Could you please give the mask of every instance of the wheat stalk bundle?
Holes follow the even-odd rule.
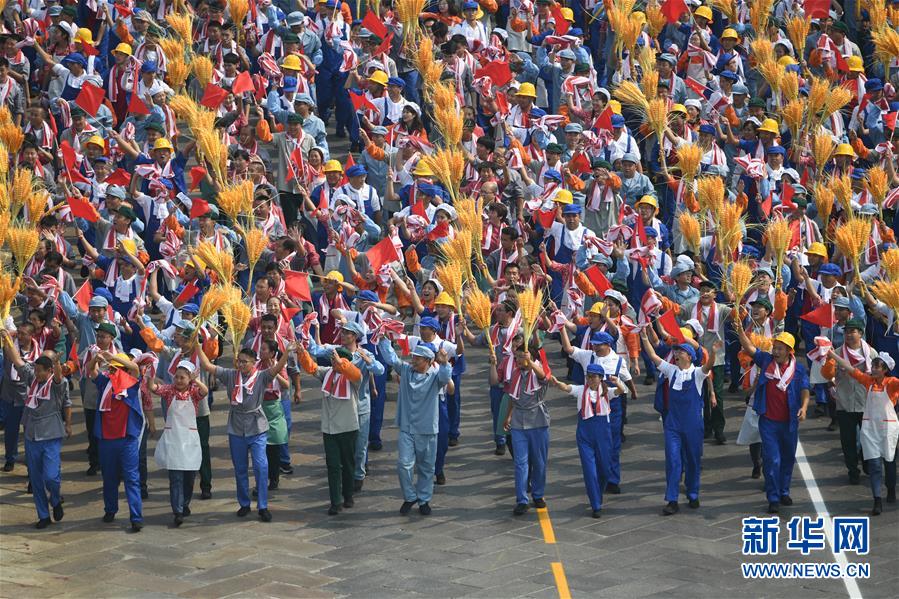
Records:
[[[645,12],[647,20],[649,36],[656,39],[667,24],[667,17],[662,13],[660,5],[654,1],[647,5]]]
[[[810,30],[810,20],[799,16],[789,17],[786,23],[786,27],[788,36],[799,56],[805,56],[806,41]]]
[[[622,48],[628,52],[631,57],[634,53],[637,41],[642,31],[642,24],[635,20],[628,19],[626,20],[623,28],[619,32],[618,36],[621,40]]]
[[[221,311],[227,323],[233,347],[239,348],[242,340],[248,328],[252,315],[250,307],[242,301],[238,300],[227,303],[222,307]]]
[[[17,167],[11,172],[10,183],[8,190],[9,200],[9,211],[14,215],[18,214],[19,208],[32,193],[33,185],[33,172],[28,169]]]
[[[162,50],[167,60],[170,61],[179,57],[183,60],[184,56],[184,47],[183,43],[180,39],[172,38],[161,38],[158,44]]]
[[[642,115],[645,115],[649,109],[649,104],[646,97],[637,85],[630,81],[622,81],[616,88],[613,93],[614,98],[618,100],[623,104],[632,107]]]
[[[887,13],[886,11],[885,0],[869,0],[865,2],[862,2],[862,6],[868,11],[871,31],[879,31],[887,26]]]
[[[879,208],[882,212],[884,202],[889,189],[887,172],[880,166],[879,165],[868,168],[867,173],[867,185],[870,192]]]
[[[168,104],[170,108],[174,111],[177,117],[186,121],[188,125],[192,128],[194,123],[197,119],[197,114],[199,111],[199,105],[189,96],[183,93],[179,93],[169,99]]]
[[[483,332],[485,340],[490,340],[490,335],[489,331],[491,324],[491,302],[489,296],[476,286],[472,285],[469,289],[465,301],[465,310],[476,328]],[[493,351],[492,343],[487,342],[487,346]]]
[[[228,7],[232,22],[236,25],[238,29],[242,29],[244,22],[249,11],[249,4],[248,0],[228,0]]]
[[[750,21],[757,35],[762,35],[767,29],[770,16],[771,18],[774,0],[756,0],[750,4]]]
[[[849,176],[845,174],[838,177],[833,177],[830,181],[830,188],[833,192],[836,199],[842,206],[848,214],[852,214],[851,202],[853,193],[852,191],[851,180]]]
[[[403,38],[406,43],[414,43],[420,36],[419,18],[424,8],[425,0],[398,0],[395,4],[395,8],[397,16],[403,26]]]
[[[805,109],[805,104],[804,100],[794,99],[788,102],[783,108],[782,113],[783,113],[784,121],[787,125],[794,139],[798,138],[798,133],[802,123]]]
[[[835,148],[832,136],[829,132],[821,132],[814,136],[812,144],[812,153],[816,167],[820,174],[826,164],[831,158]]]
[[[892,60],[899,58],[899,34],[894,27],[888,27],[878,31],[873,31],[872,36],[876,49],[876,54],[885,65],[889,65]]]
[[[469,281],[473,281],[473,275],[471,263],[472,253],[472,236],[469,230],[458,229],[453,238],[446,243],[441,245],[441,250],[447,258],[447,262],[458,264],[462,271],[463,283]]]
[[[776,259],[777,270],[775,272],[775,279],[780,281],[781,270],[792,235],[788,222],[782,218],[774,218],[768,222],[765,230],[765,234],[772,251]]]
[[[457,100],[454,86],[444,83],[439,83],[432,88],[431,100],[435,109],[447,111],[457,111]]]
[[[834,243],[846,259],[852,260],[856,273],[860,273],[860,259],[867,246],[871,233],[871,221],[853,216],[851,216],[845,222],[836,229],[834,236]]]
[[[701,236],[701,231],[700,224],[697,218],[688,211],[684,211],[679,214],[678,219],[680,230],[687,244],[694,254],[698,254],[700,246]]]
[[[434,172],[436,178],[449,190],[453,204],[458,196],[458,189],[464,173],[465,157],[461,150],[456,147],[440,149],[429,156],[424,157],[425,164]]]
[[[10,156],[8,151],[6,147],[0,142],[0,179],[5,179],[8,175],[10,164]]]
[[[748,336],[754,347],[761,351],[770,352],[773,346],[773,339],[764,335],[755,333],[749,333]]]
[[[201,89],[205,89],[212,79],[213,71],[213,63],[209,57],[202,55],[196,55],[191,62],[192,71],[199,83]]]
[[[233,280],[234,266],[233,259],[233,255],[229,252],[219,250],[211,243],[204,241],[198,244],[194,252],[205,264],[217,274],[220,284],[228,284]]]
[[[894,27],[899,27],[899,7],[891,6],[886,8],[886,19],[888,23]]]
[[[40,237],[37,229],[21,225],[14,225],[7,228],[7,244],[15,259],[18,273],[22,273],[29,262],[36,252],[40,242]]]
[[[712,0],[712,7],[716,8],[724,14],[732,24],[737,22],[737,17],[736,6],[734,0]]]
[[[4,272],[0,272],[0,320],[6,321],[10,313],[12,304],[18,291],[19,284],[19,280],[10,274]]]
[[[198,318],[199,322],[205,322],[211,318],[228,302],[230,295],[221,285],[216,285],[209,288],[203,296],[199,309]]]
[[[809,121],[816,117],[824,108],[831,88],[828,82],[824,79],[816,77],[812,77],[808,97],[808,117]]]
[[[797,100],[799,97],[799,77],[797,73],[793,72],[785,72],[781,79],[781,91],[784,99],[788,101]]]
[[[822,122],[835,113],[843,109],[852,98],[852,92],[844,87],[833,87],[830,91],[826,99],[821,120]]]
[[[435,275],[447,293],[454,300],[457,310],[461,310],[459,299],[462,293],[463,271],[464,267],[457,262],[449,262],[443,265],[438,265],[435,269]]]
[[[742,208],[738,205],[734,203],[725,202],[717,216],[717,232],[723,259],[726,265],[730,263],[732,254],[737,250],[743,237],[743,227]]]
[[[756,59],[756,64],[759,64],[776,61],[772,41],[766,37],[762,36],[760,32],[756,33],[760,36],[750,42],[751,52],[752,56]]]
[[[543,288],[534,289],[532,285],[520,292],[518,296],[522,319],[524,334],[524,343],[525,351],[528,350],[529,341],[534,332],[542,310],[543,298]]]
[[[751,286],[754,273],[750,264],[746,260],[741,260],[734,263],[727,282],[733,295],[733,300],[735,305],[739,304],[743,297],[748,291]]]
[[[668,109],[666,100],[659,98],[655,98],[648,102],[646,117],[646,121],[649,126],[654,132],[657,138],[661,155],[662,142],[665,129],[668,123]]]
[[[0,140],[12,155],[17,155],[21,148],[24,138],[24,133],[22,129],[12,122],[0,124]]]
[[[875,297],[889,307],[899,316],[899,281],[894,280],[889,282],[883,280],[879,280],[871,284],[869,288]]]
[[[644,71],[640,84],[640,86],[644,94],[648,98],[656,98],[658,91],[659,73],[653,69],[648,71]]]
[[[249,269],[249,281],[252,281],[255,267],[269,243],[269,236],[263,231],[256,227],[251,227],[246,230],[242,230],[248,257]]]
[[[166,80],[171,87],[176,90],[183,88],[192,68],[187,64],[182,56],[175,56],[169,60],[165,76]]]
[[[696,179],[697,189],[697,199],[700,207],[700,211],[704,211],[717,219],[724,205],[725,187],[724,182],[720,177],[714,176],[707,176]]]
[[[166,15],[165,19],[171,30],[180,38],[181,42],[188,46],[192,45],[193,39],[193,15],[186,11],[180,13],[172,12]]]
[[[457,220],[462,229],[470,233],[472,250],[479,265],[483,262],[482,247],[483,235],[483,222],[481,217],[482,211],[482,199],[462,198],[456,202],[455,206],[457,213]]]
[[[683,179],[690,181],[695,179],[699,171],[700,163],[704,152],[702,148],[696,144],[690,143],[686,143],[677,148],[676,153],[678,160],[678,167],[680,168]]]
[[[817,182],[814,187],[815,204],[822,226],[822,231],[827,236],[828,227],[835,200],[835,194],[825,183]]]
[[[642,46],[635,52],[637,64],[639,65],[643,77],[650,73],[655,71],[656,56],[654,49],[648,46]],[[654,97],[654,93],[652,96],[645,94],[649,97]]]
[[[220,186],[224,187],[227,181],[227,166],[228,150],[218,133],[213,129],[196,129],[192,128],[197,144],[197,153],[199,158],[208,162],[213,171],[216,181]]]
[[[782,84],[782,80],[786,72],[785,67],[774,61],[769,61],[757,64],[757,69],[768,84],[773,94],[780,95]]]
[[[11,215],[9,211],[0,211],[0,248],[2,248],[6,240],[11,218]]]
[[[885,251],[881,254],[881,266],[890,281],[899,281],[899,249],[895,248],[892,248]]]
[[[252,181],[246,180],[236,184],[230,185],[224,188],[219,192],[217,200],[220,209],[231,219],[233,223],[238,223],[239,214],[252,212],[252,197],[253,185]]]
[[[0,108],[0,125],[10,123],[12,123],[12,117],[11,112],[9,108],[5,103]]]
[[[29,222],[38,223],[46,213],[50,202],[50,193],[45,189],[33,189],[30,193],[25,196],[24,205],[27,211]]]
[[[454,104],[448,107],[442,107],[434,106],[434,110],[433,115],[435,124],[440,132],[447,147],[455,147],[459,145],[461,141],[463,125],[463,119],[461,113]]]

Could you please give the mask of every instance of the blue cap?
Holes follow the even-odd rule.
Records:
[[[435,352],[424,344],[419,343],[416,347],[412,352],[412,356],[422,357],[431,360],[433,360],[435,356]]]
[[[704,133],[712,135],[716,135],[716,130],[714,126],[710,124],[705,123],[700,125],[699,130],[700,133]]]
[[[625,119],[622,115],[616,114],[611,115],[611,123],[613,127],[623,127],[625,124]]]
[[[736,81],[739,79],[738,75],[733,72],[729,70],[724,70],[719,76],[719,77],[731,80],[732,81]]]
[[[834,299],[832,303],[833,307],[847,309],[851,308],[849,298],[840,296]]]
[[[112,293],[106,288],[101,287],[94,290],[94,296],[101,296],[108,300],[107,301],[111,303],[113,299]]]
[[[436,318],[432,317],[422,317],[419,323],[419,328],[430,328],[436,331],[440,331],[440,326],[439,322]]]
[[[857,167],[853,169],[851,175],[851,179],[856,180],[862,180],[866,178],[867,174],[865,168]]]
[[[610,334],[603,331],[592,334],[590,341],[591,345],[603,345],[603,344],[611,346],[614,340]]]
[[[301,103],[305,103],[311,106],[315,106],[315,102],[309,94],[305,93],[298,93],[294,98],[294,104]]]
[[[690,356],[691,361],[694,361],[696,358],[696,353],[694,348],[690,345],[686,343],[678,344],[675,349],[682,351],[686,353]]]
[[[759,249],[754,246],[750,245],[744,245],[740,253],[744,256],[757,259],[761,256]]]
[[[882,80],[878,78],[872,78],[867,80],[865,84],[865,90],[869,92],[883,90],[884,86]]]
[[[579,28],[575,27],[568,30],[567,34],[573,36],[580,36],[584,35],[583,30]]]
[[[181,311],[191,314],[199,314],[199,306],[195,303],[191,302],[185,304],[181,307]]]
[[[463,11],[468,10],[477,10],[478,8],[478,3],[474,1],[468,0],[462,4],[462,9]]]
[[[658,237],[658,232],[655,228],[650,226],[651,227],[645,227],[644,230],[646,236],[649,237]]]
[[[386,135],[388,134],[388,130],[386,127],[382,126],[373,126],[369,132],[373,135]]]
[[[572,50],[566,48],[559,52],[558,55],[560,59],[562,58],[566,59],[575,60],[576,56]]]
[[[568,204],[563,206],[562,213],[564,215],[576,215],[581,213],[582,209],[580,205],[576,204]]]
[[[81,53],[75,52],[67,55],[62,61],[64,63],[74,63],[78,64],[84,68],[86,68],[88,63],[85,57]]]
[[[405,87],[405,82],[402,78],[398,77],[389,77],[388,81],[388,85],[393,85],[401,87]]]
[[[561,182],[562,180],[562,175],[558,170],[550,168],[545,171],[544,176],[545,179],[552,179]]]
[[[547,112],[544,110],[533,106],[531,110],[528,115],[532,118],[539,118],[547,115]]]
[[[368,290],[361,290],[356,294],[354,299],[357,301],[376,302],[380,301],[377,295],[374,291]]]
[[[156,73],[158,69],[156,61],[145,61],[141,66],[141,73]]]
[[[786,156],[786,151],[784,147],[777,145],[771,147],[767,149],[766,155],[779,155]]]
[[[418,191],[426,196],[432,197],[436,197],[440,195],[440,189],[438,186],[430,184],[418,184]]]
[[[361,164],[355,164],[346,170],[346,176],[351,177],[363,175],[368,175],[367,170],[365,166]]]
[[[285,76],[283,82],[284,92],[293,92],[297,90],[297,78],[290,76]]]
[[[840,266],[836,264],[832,263],[827,263],[822,265],[821,265],[818,271],[819,275],[826,275],[839,276],[842,274],[842,270]]]
[[[363,329],[361,324],[355,321],[348,321],[342,325],[341,329],[351,332],[358,338],[356,339],[363,337],[365,333]]]
[[[596,375],[604,377],[605,376],[605,372],[602,366],[596,363],[592,363],[587,366],[586,373],[588,375]]]

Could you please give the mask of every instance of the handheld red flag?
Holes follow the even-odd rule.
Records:
[[[595,288],[598,296],[602,297],[606,291],[612,289],[612,285],[604,274],[599,268],[599,266],[595,264],[583,271],[585,276],[588,278]]]
[[[427,218],[427,214],[426,209],[427,203],[423,200],[415,200],[410,209],[410,214],[419,216],[423,218]]]
[[[393,33],[389,33],[383,40],[376,50],[374,51],[373,56],[378,56],[382,54],[386,54],[390,52],[394,35]]]
[[[199,287],[192,281],[186,284],[175,300],[175,305],[179,307],[188,302],[199,292]]]
[[[551,209],[546,211],[542,210],[537,210],[535,213],[535,218],[542,228],[543,227],[545,229],[550,228],[555,220],[556,209],[555,207]]]
[[[237,94],[241,94],[245,92],[253,92],[255,89],[252,78],[249,72],[244,71],[237,76],[232,83],[232,93]]]
[[[781,197],[781,201],[783,208],[791,210],[795,210],[797,206],[792,200],[795,194],[795,191],[792,185],[788,183],[784,183],[782,188]]]
[[[674,314],[673,310],[669,310],[659,316],[658,321],[666,332],[672,337],[676,339],[678,343],[684,343],[686,339],[681,331]]]
[[[577,152],[567,164],[568,170],[576,174],[591,173],[592,169],[590,160],[584,152]]]
[[[81,52],[86,56],[97,56],[101,53],[93,45],[89,44],[85,41],[81,41]]]
[[[820,306],[805,314],[801,315],[801,319],[820,326],[829,328],[833,326],[834,322],[833,308],[832,308],[831,304],[823,303]]]
[[[88,201],[82,198],[68,197],[66,199],[72,214],[75,217],[82,218],[90,222],[97,222],[99,219],[99,215],[95,207]]]
[[[661,12],[667,19],[668,23],[677,23],[683,13],[690,11],[684,0],[665,0],[661,6]]]
[[[828,18],[830,7],[830,0],[804,0],[804,11],[806,19],[821,18]]]
[[[77,154],[75,150],[67,141],[60,142],[60,151],[62,155],[64,167],[69,178],[73,183],[77,182],[90,184],[91,182],[81,174],[75,165],[77,158]]]
[[[130,185],[131,176],[128,172],[121,168],[119,168],[114,171],[106,178],[105,182],[110,185],[126,186]]]
[[[390,238],[386,237],[379,242],[367,251],[366,255],[373,272],[377,273],[384,264],[388,264],[392,262],[401,260],[395,246]]]
[[[303,301],[311,302],[312,298],[307,273],[295,271],[285,270],[284,274],[285,289],[289,297]]]
[[[605,130],[612,131],[612,122],[611,118],[613,113],[610,107],[607,106],[598,116],[594,122],[591,128],[598,130]]]
[[[382,40],[386,38],[389,32],[386,26],[374,11],[369,10],[366,14],[361,23],[362,27],[373,33]]]
[[[122,392],[125,391],[133,386],[137,383],[137,379],[132,376],[125,370],[121,368],[117,368],[116,370],[109,378],[112,385],[113,393],[117,395]]]
[[[427,240],[432,241],[438,239],[447,235],[449,231],[449,222],[443,221],[436,224],[432,230],[426,236]]]
[[[190,178],[190,189],[192,190],[197,188],[199,184],[205,177],[207,173],[205,167],[201,166],[196,166],[191,168],[189,172]]]
[[[546,353],[545,348],[541,347],[538,352],[539,360],[544,372],[545,378],[551,376],[552,371],[550,367]]]
[[[897,115],[899,115],[899,111],[895,111],[883,115],[882,118],[885,128],[892,129],[896,128],[897,119]]]
[[[700,96],[704,96],[707,89],[705,85],[691,77],[687,77],[684,81],[686,86],[692,90]]]
[[[507,62],[491,62],[476,70],[474,76],[475,78],[486,77],[490,78],[493,83],[496,87],[502,87],[514,78]]]
[[[773,191],[761,202],[760,207],[762,211],[766,218],[770,216],[772,210],[773,200]]]
[[[561,36],[566,34],[570,28],[570,24],[561,12],[561,7],[557,4],[553,4],[550,11],[554,18],[555,24],[555,34]]]
[[[102,103],[105,96],[105,92],[103,88],[88,82],[84,82],[82,86],[81,90],[75,100],[76,105],[84,109],[86,113],[95,118],[99,107]]]
[[[89,309],[89,303],[93,295],[93,289],[89,281],[85,281],[85,283],[78,289],[73,298],[76,302],[80,311],[84,313],[87,313]]]
[[[201,105],[212,110],[217,110],[229,93],[221,87],[210,82],[206,87],[202,98],[200,102]]]
[[[134,114],[149,115],[150,111],[145,102],[141,99],[137,93],[132,93],[128,106],[128,112]]]
[[[357,92],[352,90],[348,90],[350,99],[355,111],[358,111],[364,108],[367,108],[371,110],[377,111],[377,109],[371,101],[366,96],[363,92]]]
[[[636,219],[635,218],[636,224],[635,229],[636,237],[639,241],[640,247],[647,245],[648,241],[648,238],[646,234],[645,227],[644,223],[642,218],[638,215]]]
[[[206,214],[210,211],[210,206],[208,202],[200,198],[193,198],[190,210],[189,217],[193,219],[193,218],[197,218]]]
[[[283,318],[287,321],[291,321],[294,316],[300,312],[300,309],[296,307],[292,307],[282,306],[281,310]]]

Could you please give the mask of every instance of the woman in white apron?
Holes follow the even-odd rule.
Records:
[[[176,527],[181,525],[184,517],[190,515],[189,505],[192,497],[195,476],[201,465],[202,455],[196,418],[198,405],[208,394],[208,387],[198,379],[197,366],[186,360],[182,360],[178,364],[171,384],[162,385],[156,378],[150,385],[150,391],[161,397],[164,404],[165,428],[156,446],[155,459],[159,467],[168,470],[170,498]]]
[[[851,376],[868,389],[861,427],[860,440],[870,479],[874,504],[870,515],[875,516],[882,512],[881,485],[883,474],[882,460],[886,465],[887,503],[894,503],[896,499],[896,451],[899,438],[899,419],[896,412],[896,405],[899,398],[899,378],[887,376],[895,366],[895,359],[886,352],[880,352],[871,362],[870,374],[864,373],[853,367],[849,361],[831,351],[829,355],[842,367],[848,370]]]

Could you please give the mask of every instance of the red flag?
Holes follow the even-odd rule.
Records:
[[[93,289],[89,281],[85,281],[85,283],[78,289],[73,298],[76,302],[81,312],[87,313],[89,309],[89,303],[93,295]]]
[[[75,103],[91,116],[95,117],[98,109],[105,97],[105,92],[103,88],[88,82],[84,82],[78,95],[75,100]]]
[[[114,171],[106,178],[105,183],[112,185],[126,186],[130,185],[131,176],[126,170],[119,168]]]
[[[773,198],[773,191],[761,202],[760,207],[766,218],[770,216],[772,210]]]
[[[508,104],[508,100],[505,93],[497,92],[495,100],[498,111],[500,115],[504,116],[508,114],[510,109]]]
[[[377,109],[371,101],[366,96],[363,92],[356,92],[352,90],[348,90],[350,99],[355,111],[358,111],[364,108],[367,108],[371,110],[377,111]]]
[[[686,86],[688,87],[700,96],[704,96],[706,90],[706,86],[691,77],[687,77],[684,81]]]
[[[282,315],[287,322],[291,321],[294,316],[300,312],[300,308],[292,307],[282,306],[281,311],[282,311]]]
[[[568,169],[573,173],[577,174],[590,173],[592,169],[590,159],[582,152],[577,152],[567,164]]]
[[[285,290],[291,298],[303,301],[311,302],[312,298],[308,278],[308,274],[304,272],[285,270],[284,275]]]
[[[126,18],[132,15],[133,9],[123,5],[119,4],[115,4],[114,7],[119,13],[121,17]]]
[[[296,178],[299,184],[299,177],[305,174],[306,169],[301,147],[297,145],[291,153],[291,163],[286,176],[286,181],[288,182]],[[328,208],[328,199],[326,194],[322,194],[320,201],[319,209],[324,210]]]
[[[373,272],[377,273],[384,264],[388,264],[392,262],[401,260],[395,246],[389,237],[385,237],[366,252],[370,266]]]
[[[418,215],[423,218],[427,219],[426,206],[426,202],[423,200],[416,200],[412,205],[410,209],[410,214]]]
[[[809,178],[809,170],[806,166],[802,172],[800,180],[800,184],[804,186],[806,186],[807,183]]]
[[[72,362],[74,368],[74,372],[78,372],[79,370],[78,343],[73,343],[68,357],[70,362]]]
[[[822,303],[821,305],[805,314],[801,315],[801,319],[811,323],[816,324],[822,327],[832,327],[834,323],[833,307],[827,303]]]
[[[369,10],[366,14],[361,23],[362,27],[375,34],[378,38],[385,39],[389,33],[386,26],[374,11]]]
[[[237,76],[232,83],[232,93],[237,94],[241,94],[245,92],[253,92],[255,89],[252,78],[248,72],[244,71]]]
[[[145,102],[141,99],[137,93],[132,93],[128,106],[128,112],[134,114],[149,115],[150,111]]]
[[[200,104],[212,110],[217,110],[229,93],[221,87],[210,82],[206,87],[202,98]]]
[[[547,377],[551,376],[552,371],[549,364],[545,349],[544,347],[541,347],[538,352],[539,358],[540,363],[544,371],[545,376]]]
[[[828,18],[830,7],[830,0],[804,0],[804,11],[806,19],[819,18]]]
[[[610,107],[607,106],[596,119],[590,129],[606,130],[611,131],[612,129],[612,122],[611,120],[613,112]]]
[[[394,35],[393,33],[389,33],[383,40],[382,42],[374,52],[372,56],[378,56],[382,54],[387,54],[390,52]]]
[[[550,228],[555,220],[556,210],[555,207],[551,209],[546,211],[542,210],[537,210],[534,215],[536,220],[539,225],[545,229]]]
[[[838,71],[845,72],[849,72],[849,67],[847,62],[838,50],[835,55],[836,64]]]
[[[606,291],[612,289],[612,285],[596,264],[595,264],[583,271],[585,276],[588,278],[595,288],[598,296],[602,297]]]
[[[116,370],[109,378],[112,385],[113,393],[116,395],[132,387],[137,383],[137,379],[130,375],[127,370],[118,367]]]
[[[489,77],[496,87],[501,87],[511,81],[513,76],[509,66],[507,62],[490,62],[481,68],[477,69],[474,74],[475,78],[485,77]]]
[[[666,16],[668,23],[677,23],[679,20],[682,14],[689,11],[689,9],[684,0],[665,0],[661,6],[661,12]]]
[[[673,310],[669,310],[659,316],[658,321],[666,332],[672,337],[676,339],[678,343],[684,343],[686,339],[681,331],[674,314]]]
[[[347,156],[344,166],[344,173],[342,179],[338,185],[341,186],[345,185],[349,183],[348,177],[346,173],[348,169],[356,164],[351,152]]]
[[[194,281],[187,283],[176,298],[174,303],[178,306],[182,306],[183,304],[187,303],[199,292],[199,288]]]
[[[570,24],[562,14],[561,7],[557,4],[553,4],[550,11],[554,18],[555,24],[555,34],[560,36],[566,34],[570,28]]]
[[[636,239],[638,239],[641,247],[647,245],[648,241],[647,234],[646,236],[645,226],[642,218],[638,215],[635,221],[635,227]]]
[[[190,209],[189,218],[197,218],[206,214],[210,211],[210,206],[208,202],[200,198],[194,198]]]
[[[74,217],[82,218],[90,222],[97,222],[99,219],[99,215],[93,204],[83,198],[67,197],[66,199],[69,205],[71,212]]]
[[[77,154],[73,147],[66,141],[62,141],[60,144],[60,151],[62,155],[64,166],[69,178],[73,183],[78,182],[89,184],[92,182],[81,174],[75,165],[77,158]]]
[[[205,167],[201,166],[196,166],[191,168],[189,172],[190,176],[190,189],[192,190],[197,188],[200,183],[205,177],[207,173]]]
[[[402,356],[407,356],[411,353],[411,349],[409,340],[407,336],[403,335],[403,336],[396,339],[397,345],[401,348],[401,352]]]
[[[426,236],[427,240],[432,241],[447,235],[449,230],[449,222],[443,221],[436,224],[432,230]]]
[[[893,111],[895,112],[888,113],[882,116],[882,118],[885,128],[892,129],[896,128],[897,119],[897,115],[899,115],[899,111]]]
[[[781,200],[783,208],[790,210],[794,210],[798,207],[792,200],[795,194],[795,191],[791,184],[788,183],[784,183],[782,189],[781,196]]]
[[[97,56],[101,53],[94,46],[82,40],[81,45],[81,52],[86,56]]]

